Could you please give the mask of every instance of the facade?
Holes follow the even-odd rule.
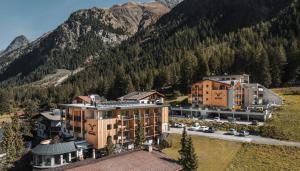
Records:
[[[153,104],[157,102],[163,103],[163,98],[166,97],[162,94],[156,91],[152,90],[153,91],[138,91],[132,92],[128,94],[118,98],[119,101],[137,101],[141,103],[147,104],[149,103],[153,103]]]
[[[66,104],[61,106],[66,107],[66,119],[65,123],[66,127],[66,132],[63,134],[68,134],[78,139],[84,139],[96,149],[101,149],[105,147],[107,143],[107,137],[111,136],[114,144],[120,144],[125,146],[131,144],[134,140],[135,134],[135,130],[139,121],[142,123],[145,133],[145,138],[148,139],[157,140],[163,131],[167,131],[168,127],[168,106],[155,104],[145,104],[134,101],[114,101],[112,102],[103,102],[97,105],[83,104]]]
[[[40,113],[40,114],[35,116],[37,119],[37,136],[42,139],[45,139],[52,138],[57,135],[61,132],[62,120],[63,118],[61,117],[63,111],[59,110],[60,109],[55,109],[55,110],[44,112]]]
[[[225,82],[221,82],[212,80],[205,80],[194,84],[191,89],[190,100],[193,106],[197,107],[204,106],[231,107],[229,108],[237,107],[241,107],[243,99],[243,93],[240,82],[236,81],[233,81],[233,83],[229,84]]]
[[[259,84],[246,84],[245,86],[244,84],[245,100],[244,105],[248,107],[256,105],[262,105],[266,104],[273,105],[282,105],[283,103],[283,99],[272,91],[263,86]]]
[[[278,105],[282,105],[283,101],[281,97],[265,87],[259,84],[255,84],[249,83],[249,75],[244,74],[242,75],[229,75],[219,76],[205,77],[204,76],[205,80],[194,84],[191,89],[191,93],[189,96],[189,100],[191,104],[195,107],[211,107],[209,106],[218,107],[223,107],[233,109],[247,108],[253,106],[262,105],[267,106]]]

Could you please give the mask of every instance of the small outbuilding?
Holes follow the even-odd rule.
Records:
[[[65,165],[69,163],[75,158],[76,158],[77,150],[74,142],[69,142],[53,144],[50,144],[50,140],[47,140],[42,142],[34,148],[32,150],[33,157],[32,164],[33,167],[42,169],[43,168],[52,168],[61,166]]]

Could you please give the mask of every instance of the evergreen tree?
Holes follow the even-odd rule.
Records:
[[[144,131],[142,119],[143,119],[139,114],[139,118],[137,126],[135,131],[135,135],[134,144],[135,148],[140,149],[145,141],[145,133]]]
[[[193,53],[191,52],[187,52],[184,57],[181,63],[181,68],[180,66],[181,74],[181,82],[183,91],[187,91],[189,86],[193,83],[193,79],[195,76],[195,72],[197,65],[197,59]]]
[[[260,83],[265,86],[268,87],[270,86],[272,82],[271,81],[270,66],[268,56],[265,50],[262,50],[262,51],[259,57],[258,70],[259,74],[260,72],[259,80],[258,78],[259,83]]]
[[[180,156],[179,161],[179,162],[182,166],[184,171],[196,171],[198,167],[198,161],[197,156],[194,149],[191,137],[187,135],[186,129],[185,126],[182,134],[181,143],[181,148],[179,151]]]
[[[7,90],[0,90],[0,115],[2,114],[11,112],[11,105],[10,103],[11,97]]]
[[[114,150],[114,145],[112,141],[112,137],[109,135],[107,138],[107,143],[105,149],[107,155],[109,156],[113,154]]]
[[[184,162],[183,166],[183,170],[192,171],[196,171],[198,167],[198,161],[197,156],[195,152],[191,137],[189,136],[186,143],[186,162]]]
[[[178,151],[180,155],[180,158],[178,159],[180,164],[183,165],[184,165],[185,161],[186,163],[186,159],[187,143],[187,136],[186,127],[184,127],[183,130],[181,139],[180,143],[181,145],[181,149]]]
[[[22,136],[21,131],[21,125],[19,121],[18,116],[13,116],[12,118],[12,122],[10,123],[8,123],[4,126],[3,141],[1,145],[4,150],[6,154],[6,156],[3,162],[3,167],[6,169],[13,167],[13,163],[22,157],[24,150],[24,145]]]

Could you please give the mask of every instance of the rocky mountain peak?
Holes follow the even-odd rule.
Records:
[[[3,52],[3,53],[7,53],[19,48],[27,46],[30,42],[24,35],[19,35],[21,36],[16,37]]]

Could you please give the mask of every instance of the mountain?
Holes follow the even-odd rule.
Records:
[[[23,35],[16,37],[9,45],[6,49],[1,52],[0,53],[0,71],[6,69],[4,68],[10,64],[10,63],[16,59],[22,54],[23,54],[25,50],[28,46],[30,42],[24,35]]]
[[[82,92],[89,92],[93,90],[112,99],[133,89],[139,90],[156,89],[163,87],[171,87],[171,89],[187,92],[191,83],[201,80],[204,75],[229,73],[233,74],[246,73],[251,74],[251,81],[260,83],[268,87],[284,85],[290,80],[300,80],[299,42],[300,18],[299,1],[261,0],[185,0],[159,19],[155,25],[149,27],[145,31],[138,33],[133,37],[107,52],[84,71],[70,79],[66,86],[74,85],[78,86]]]
[[[50,79],[53,85],[61,84],[47,89],[37,88],[30,85],[14,88],[13,92],[18,92],[17,101],[25,99],[37,99],[47,103],[61,103],[69,100],[78,93],[83,94],[97,93],[112,99],[134,90],[161,89],[171,95],[176,91],[187,93],[191,84],[200,80],[206,75],[233,74],[239,74],[246,73],[251,75],[251,82],[257,82],[269,87],[275,87],[297,82],[300,78],[300,5],[299,0],[289,0],[285,1],[275,0],[185,0],[177,5],[170,11],[166,6],[156,2],[152,6],[156,4],[166,11],[157,14],[157,8],[149,8],[141,14],[139,18],[133,18],[130,12],[143,6],[142,11],[146,9],[145,5],[131,3],[115,6],[109,9],[99,9],[95,8],[74,12],[68,20],[53,31],[48,33],[38,40],[30,44],[31,51],[23,55],[16,60],[0,75],[1,85],[7,87],[12,85],[30,83],[37,85],[43,85]],[[66,73],[63,83],[52,79]],[[146,16],[156,10],[154,19],[149,20]],[[148,23],[154,23],[144,26],[145,21],[154,21]],[[125,24],[117,25],[125,20]],[[77,74],[72,74],[75,70]]]
[[[156,28],[161,32],[166,30],[173,32],[178,28],[199,26],[204,28],[209,27],[214,31],[223,33],[237,30],[241,28],[252,26],[263,21],[269,20],[273,18],[280,13],[282,9],[286,8],[287,6],[291,4],[292,0],[284,1],[280,0],[221,0],[223,1],[216,0],[185,0],[184,2],[179,4],[169,13],[160,18],[156,24]]]
[[[170,8],[173,8],[177,5],[183,1],[184,0],[156,0],[156,1],[161,3],[165,5]]]
[[[11,83],[16,83],[16,79],[20,83],[30,82],[40,80],[48,74],[52,74],[56,72],[57,69],[75,70],[89,63],[95,58],[99,57],[100,54],[108,48],[115,46],[126,40],[137,32],[141,32],[150,25],[155,23],[161,16],[170,11],[170,9],[164,5],[158,2],[154,2],[143,4],[129,2],[122,5],[115,5],[108,9],[94,8],[74,12],[69,18],[69,19],[52,31],[44,35],[40,38],[30,44],[26,53],[22,53],[20,56],[16,55],[15,59],[0,75],[0,80]]]
[[[27,46],[30,43],[29,40],[23,35],[16,37],[3,52],[3,53],[7,53],[19,48]]]

